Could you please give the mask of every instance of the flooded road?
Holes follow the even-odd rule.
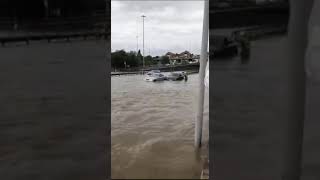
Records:
[[[0,108],[0,171],[1,179],[37,179],[66,179],[70,180],[93,179],[106,179],[107,173],[105,169],[108,156],[106,156],[106,144],[108,140],[106,134],[107,124],[106,102],[105,98],[111,91],[105,89],[105,66],[106,60],[105,49],[111,44],[104,41],[90,40],[85,41],[73,39],[71,43],[60,42],[32,41],[28,46],[24,44],[8,44],[0,49],[0,84],[1,90],[0,99],[1,103]]]
[[[234,179],[256,180],[281,179],[283,162],[285,135],[287,128],[285,123],[288,118],[289,83],[288,60],[285,49],[286,37],[276,37],[272,38],[251,42],[251,56],[249,61],[244,63],[238,58],[230,59],[212,62],[213,68],[213,85],[214,83],[213,104],[214,119],[210,125],[210,142],[214,143],[214,155],[215,159],[213,172],[215,179],[233,180]]]
[[[297,98],[291,95],[293,88],[290,69],[291,60],[286,49],[288,41],[287,36],[264,39],[252,42],[251,47],[251,56],[248,62],[242,63],[238,57],[231,59],[227,59],[211,63],[213,72],[211,74],[214,89],[211,97],[213,115],[210,124],[210,143],[214,144],[214,166],[211,170],[214,179],[232,180],[236,179],[251,180],[259,180],[282,179],[283,169],[289,164],[285,162],[285,154],[292,152],[287,146],[289,125],[291,120],[292,106],[292,99]],[[316,80],[317,76],[307,79],[306,110],[306,118],[304,124],[304,137],[302,166],[303,170],[301,179],[306,180],[319,179],[320,175],[319,171],[320,157],[318,156],[320,147],[319,144],[319,93],[320,85]],[[318,46],[313,48],[314,68],[318,66]]]
[[[137,179],[148,178],[166,178],[170,179],[177,178],[184,179],[199,178],[201,171],[201,163],[198,157],[194,151],[194,122],[197,104],[198,80],[198,74],[189,75],[188,81],[167,81],[155,83],[143,81],[143,76],[139,75],[111,77],[111,86],[112,112],[111,116],[112,122],[112,162],[112,178],[133,178]],[[208,91],[206,97],[204,117],[204,132],[203,137],[206,142],[208,139]]]

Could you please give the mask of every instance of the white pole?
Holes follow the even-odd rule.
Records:
[[[136,53],[138,53],[138,34],[136,37],[136,42],[137,40],[136,45]]]
[[[143,20],[143,67],[145,67],[145,63],[144,58],[145,54],[144,53],[144,18],[147,17],[143,15],[141,16]]]
[[[139,34],[138,25],[138,17],[136,23],[137,27],[136,25],[137,29],[135,30],[137,30],[136,41],[136,53],[138,53],[138,32]]]
[[[288,29],[288,51],[289,83],[290,90],[289,93],[289,116],[286,123],[287,129],[285,143],[286,147],[284,154],[284,170],[282,180],[299,180],[301,175],[301,167],[303,136],[304,119],[305,91],[305,77],[304,62],[307,43],[307,31],[310,12],[313,4],[313,0],[304,1],[298,0],[290,0],[290,17]]]
[[[201,147],[202,130],[203,120],[203,116],[204,98],[205,84],[204,86],[205,71],[206,63],[208,56],[207,49],[208,51],[208,43],[209,23],[209,0],[205,0],[204,3],[204,7],[203,26],[201,51],[200,60],[199,81],[199,87],[198,104],[198,108],[195,125],[195,147],[197,148]]]

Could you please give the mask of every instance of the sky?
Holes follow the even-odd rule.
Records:
[[[186,50],[195,54],[200,54],[202,32],[203,14],[204,4],[203,0],[174,0],[176,1],[162,0],[157,1],[151,0],[132,0],[128,1],[120,0],[111,0],[111,35],[112,51],[123,49],[126,51],[137,51],[137,41],[138,43],[138,49],[140,49],[142,54],[143,30],[142,15],[146,16],[144,23],[145,55],[160,56],[168,52],[180,53]]]

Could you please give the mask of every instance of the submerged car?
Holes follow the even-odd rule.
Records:
[[[152,70],[148,72],[147,71],[146,75],[151,75],[155,73],[161,73],[160,70]]]
[[[154,82],[159,81],[163,81],[167,79],[167,77],[160,73],[153,73],[149,74],[147,73],[144,79],[146,81]]]
[[[167,80],[178,81],[178,80],[182,80],[187,78],[187,76],[186,72],[182,72],[184,71],[180,72],[173,72],[169,73],[168,77],[167,75]]]

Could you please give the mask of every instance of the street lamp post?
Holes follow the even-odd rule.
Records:
[[[139,51],[138,46],[138,34],[136,37],[136,42],[137,40],[136,45],[136,53],[138,53],[138,49]]]
[[[136,52],[138,55],[138,50],[139,50],[138,46],[138,42],[139,38],[138,40],[139,36],[138,38],[139,34],[138,36],[139,29],[138,31],[138,24],[139,20],[137,17],[136,24],[136,34],[137,32],[136,39]]]
[[[143,15],[140,17],[142,17],[143,23],[143,69],[145,67],[145,63],[144,58],[145,54],[144,53],[144,18],[147,16]]]

